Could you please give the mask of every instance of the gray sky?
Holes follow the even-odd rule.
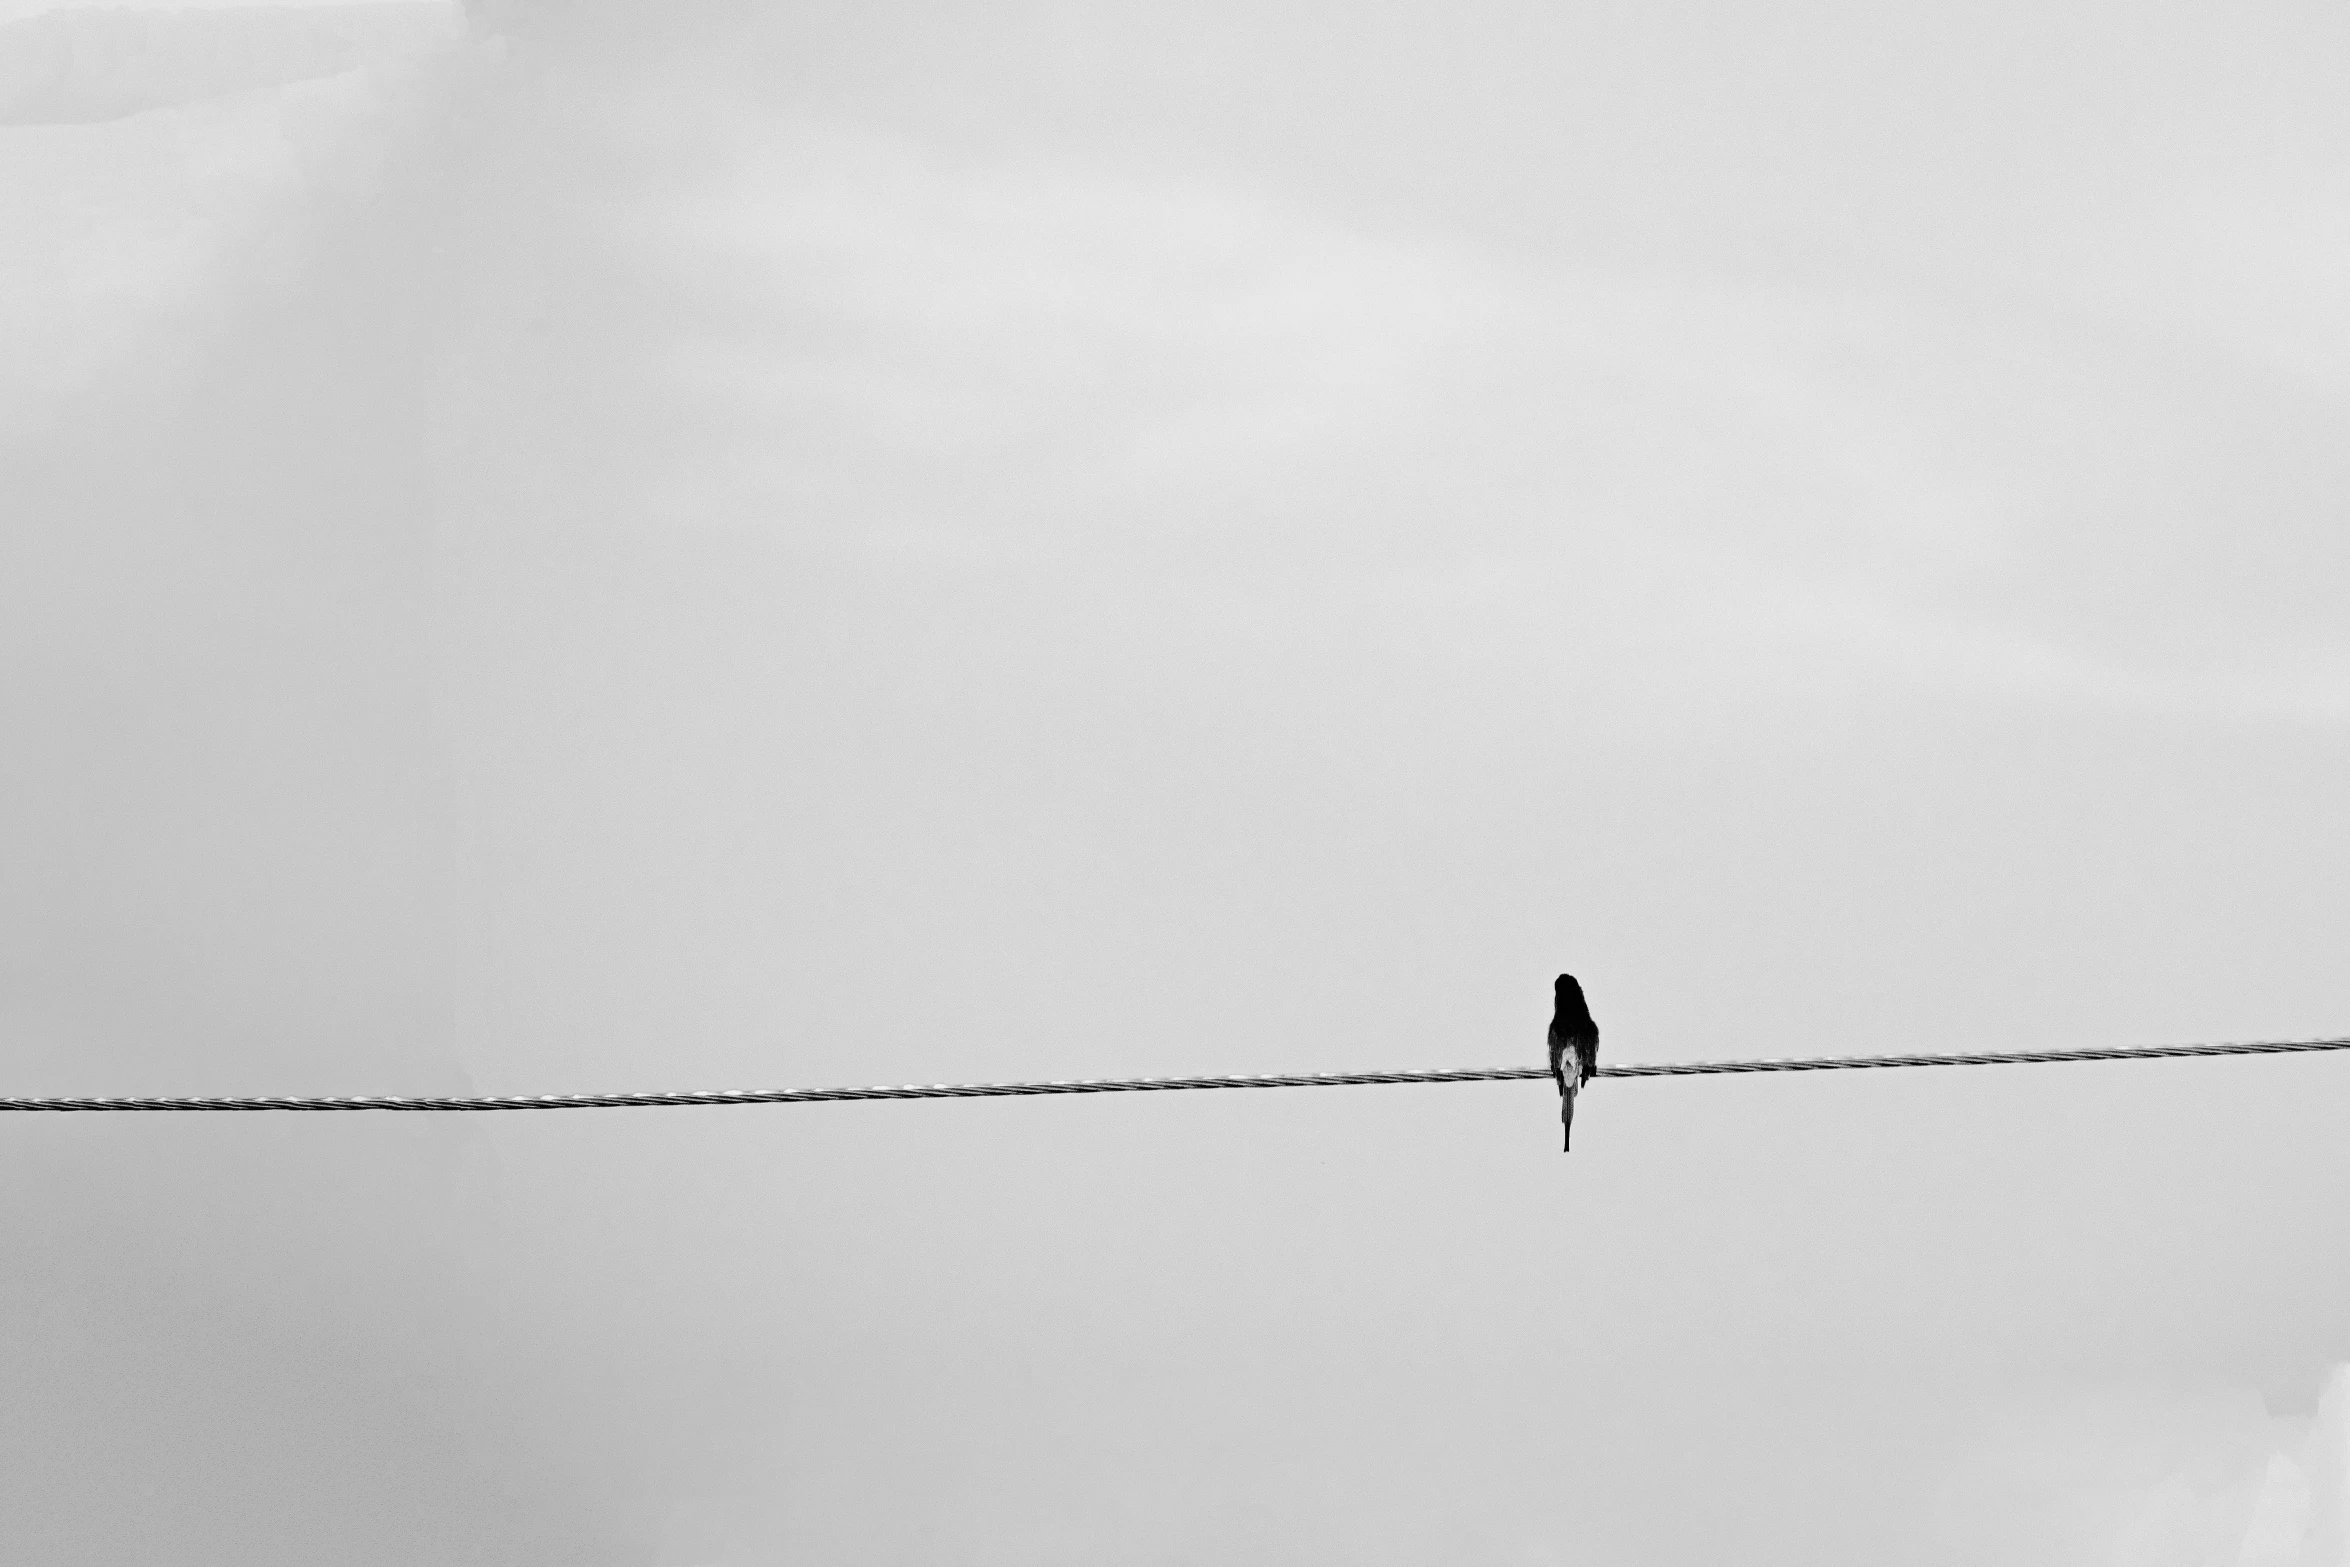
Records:
[[[2338,1034],[2344,915],[2350,353],[2344,22],[2321,6],[1257,6],[589,7],[462,28],[435,7],[36,15],[0,28],[1,664],[11,743],[0,781],[0,1032],[12,1092],[572,1091],[1537,1062],[1552,973],[1583,975],[1613,1060]],[[2342,1060],[2311,1059],[1596,1086],[1563,1161],[1543,1085],[496,1118],[60,1118],[7,1126],[6,1503],[28,1558],[51,1563],[698,1563],[2329,1564],[2343,1560],[2349,1403],[2304,1432],[2350,1333]],[[2313,1500],[2285,1533],[2280,1456]]]

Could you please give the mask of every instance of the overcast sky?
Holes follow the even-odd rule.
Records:
[[[0,24],[0,1056],[9,1093],[529,1092],[1539,1063],[1553,974],[1584,978],[1610,1061],[2311,1036],[2350,1028],[2350,632],[2350,21],[2320,4],[1778,4],[603,5],[52,12],[11,0]],[[1547,1084],[497,1117],[11,1117],[0,1466],[15,1553],[46,1563],[996,1564],[2336,1567],[2350,1559],[2350,1382],[2318,1401],[2350,1345],[2350,1058],[1596,1084],[1563,1159]]]

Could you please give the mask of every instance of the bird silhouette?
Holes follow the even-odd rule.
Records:
[[[1549,1068],[1558,1086],[1562,1101],[1563,1151],[1571,1150],[1571,1129],[1577,1095],[1584,1083],[1596,1075],[1599,1032],[1579,982],[1571,975],[1561,974],[1555,982],[1555,1009],[1548,1036]],[[1573,1053],[1572,1076],[1568,1069],[1568,1053]]]

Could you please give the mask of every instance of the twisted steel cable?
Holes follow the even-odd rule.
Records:
[[[955,1099],[1052,1095],[1530,1080],[1550,1077],[1545,1067],[1274,1074],[768,1090],[658,1092],[522,1096],[0,1097],[0,1111],[96,1112],[289,1111],[486,1111],[750,1105],[846,1101]],[[1998,1052],[1730,1060],[1603,1066],[1597,1076],[1623,1078],[2256,1055],[2350,1050],[2350,1037],[2303,1040]]]

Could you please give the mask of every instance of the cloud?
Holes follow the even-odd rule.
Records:
[[[1954,1466],[1943,1493],[1944,1545],[1953,1561],[1997,1560],[2013,1564],[2110,1562],[2123,1567],[2329,1567],[2343,1560],[2350,1481],[2341,1457],[2350,1423],[2350,1366],[2335,1366],[2324,1381],[2314,1416],[2272,1416],[2249,1389],[2053,1388],[2004,1404]]]
[[[64,9],[0,24],[0,126],[93,122],[332,75],[412,54],[448,40],[457,28],[457,9],[445,3],[256,6],[225,10]]]
[[[664,509],[694,528],[787,529],[796,548],[1072,562],[1104,548],[1147,552],[1208,617],[1353,635],[1379,613],[1440,621],[1524,664],[1639,646],[1623,687],[1642,701],[1769,681],[1785,697],[1912,681],[2044,704],[2338,725],[2350,658],[2320,591],[2341,548],[2318,499],[2340,487],[2341,398],[2323,384],[2172,324],[2150,329],[2034,302],[1883,290],[1843,292],[1536,265],[1472,244],[1378,233],[1241,183],[951,153],[822,120],[730,87],[721,76],[682,119],[622,94],[590,130],[556,90],[539,102],[609,148],[624,183],[592,221],[627,292],[601,291],[599,342],[626,341],[658,397],[636,434],[672,442]],[[528,350],[451,378],[475,397],[530,365]],[[1566,595],[1588,635],[1562,644],[1548,610]],[[685,168],[645,147],[721,148]],[[540,382],[517,401],[562,406],[564,388]]]
[[[224,320],[228,299],[299,280],[318,259],[306,253],[320,208],[372,198],[380,158],[411,123],[401,75],[451,36],[452,7],[419,5],[263,10],[225,14],[127,11],[63,12],[0,29],[0,73],[23,122],[0,132],[0,166],[28,213],[0,239],[0,321],[15,361],[0,383],[0,415],[20,434],[73,417],[77,398],[97,388],[123,386],[179,361]]]

